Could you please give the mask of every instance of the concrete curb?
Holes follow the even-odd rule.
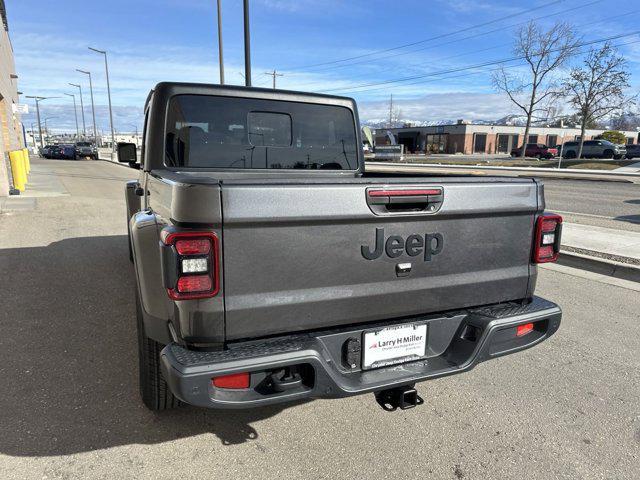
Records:
[[[549,178],[568,179],[593,180],[615,182],[640,183],[640,173],[619,172],[605,171],[599,170],[559,169],[524,167],[510,167],[467,165],[435,164],[431,164],[404,162],[389,162],[367,161],[365,165],[365,171],[376,172],[401,171],[410,172],[417,169],[434,172],[443,172],[447,173],[454,172],[464,174],[485,175],[483,174]]]
[[[119,163],[119,162],[111,160],[112,159],[98,158],[97,160],[117,165],[122,167],[129,168],[130,168],[128,164]]]
[[[558,259],[558,264],[616,278],[636,282],[640,282],[640,267],[595,257],[572,252],[562,251]]]

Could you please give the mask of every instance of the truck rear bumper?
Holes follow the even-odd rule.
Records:
[[[230,345],[228,350],[213,352],[191,350],[174,343],[167,345],[161,353],[162,372],[172,391],[183,402],[198,406],[216,408],[246,408],[312,398],[335,398],[383,390],[469,370],[480,362],[529,348],[547,339],[559,329],[562,313],[559,306],[536,296],[530,304],[510,303],[388,322],[387,326],[408,323],[426,323],[428,327],[427,357],[412,362],[369,370],[362,370],[360,355],[354,367],[345,361],[345,342],[350,339],[362,339],[363,332],[384,326],[379,324],[289,336]],[[250,372],[250,388],[233,390],[214,387],[212,378],[242,372]],[[299,382],[291,384],[285,389],[274,387],[271,381],[271,372],[291,369],[298,374]],[[521,337],[517,333],[517,326],[533,323],[533,328]]]

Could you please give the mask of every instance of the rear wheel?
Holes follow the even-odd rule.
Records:
[[[128,241],[129,259],[132,264],[133,262],[133,256],[131,240],[131,234],[129,226],[127,226],[128,232]]]
[[[603,158],[610,159],[614,158],[614,154],[613,150],[608,149],[603,152]]]
[[[153,411],[159,411],[174,408],[180,405],[180,401],[173,395],[162,375],[160,367],[160,353],[164,345],[146,336],[144,329],[144,323],[142,317],[142,313],[139,296],[136,291],[136,310],[139,354],[139,380],[141,397],[146,407]]]
[[[539,161],[541,160],[542,156],[542,155],[538,153],[539,154],[536,154],[535,158]]]
[[[576,158],[576,152],[571,150],[564,154],[564,157],[567,159],[572,159]]]

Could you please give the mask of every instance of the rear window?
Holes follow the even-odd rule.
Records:
[[[273,169],[327,169],[332,170],[355,169],[357,165],[357,146],[354,117],[351,111],[345,107],[280,101],[196,95],[177,95],[170,100],[165,136],[165,165],[175,167]]]

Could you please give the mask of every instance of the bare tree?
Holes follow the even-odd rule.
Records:
[[[577,111],[580,121],[581,128],[580,143],[577,158],[581,158],[586,127],[590,123],[594,123],[603,118],[631,106],[633,99],[625,95],[625,89],[629,87],[629,75],[627,62],[611,44],[607,43],[600,48],[591,48],[583,62],[582,67],[572,69],[568,79],[563,82],[563,91]]]
[[[557,23],[548,30],[544,30],[536,23],[532,21],[518,30],[513,51],[517,57],[525,61],[527,67],[525,75],[510,74],[504,67],[494,72],[492,79],[495,88],[506,93],[512,102],[523,111],[526,117],[526,125],[521,158],[525,155],[532,119],[535,113],[543,109],[559,91],[559,84],[551,73],[565,64],[577,51],[579,44],[579,40],[576,36],[572,27],[565,23]]]

